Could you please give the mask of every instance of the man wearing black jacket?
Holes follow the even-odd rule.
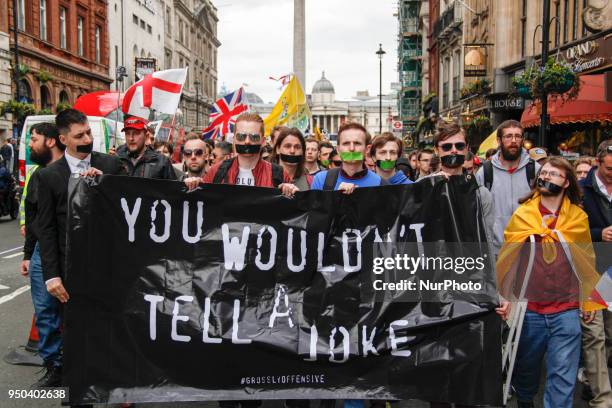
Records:
[[[610,255],[602,247],[604,242],[612,242],[612,140],[606,140],[600,144],[597,152],[598,168],[593,168],[585,178],[580,183],[583,193],[583,208],[588,216],[592,241],[596,245],[597,267],[598,272],[605,273],[610,264]],[[585,373],[590,385],[593,397],[588,404],[592,407],[609,407],[612,400],[612,391],[609,380],[606,350],[606,336],[608,341],[612,341],[612,315],[609,311],[597,312],[592,324],[583,324],[582,344]]]
[[[91,177],[103,174],[117,175],[121,174],[125,175],[125,169],[119,159],[102,153],[92,152],[93,146],[93,136],[86,116],[80,112],[73,109],[69,109],[57,114],[56,121],[60,142],[67,147],[64,156],[38,172],[38,210],[36,218],[36,228],[41,254],[43,275],[48,292],[62,303],[68,302],[69,294],[64,286],[66,267],[66,235],[69,177]],[[61,361],[56,361],[53,366],[47,367],[49,377],[56,379],[61,372]]]
[[[147,124],[145,120],[137,117],[130,117],[124,123],[124,127],[122,131],[125,133],[126,144],[117,149],[117,157],[121,160],[130,176],[157,179],[176,180],[176,175],[168,158],[152,149],[147,143]]]
[[[52,123],[39,123],[32,126],[29,144],[30,152],[30,160],[39,166],[34,169],[29,177],[27,185],[27,194],[24,198],[25,228],[24,259],[21,264],[21,275],[30,277],[31,293],[36,318],[35,322],[39,335],[38,353],[48,368],[61,364],[61,323],[59,317],[59,302],[47,292],[43,277],[40,254],[35,221],[37,216],[38,198],[39,170],[61,158],[65,147],[60,141],[56,126]],[[57,370],[50,369],[33,387],[47,387],[57,385],[61,379]]]

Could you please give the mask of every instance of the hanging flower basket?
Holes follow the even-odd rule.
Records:
[[[36,111],[34,105],[29,103],[24,103],[18,102],[14,100],[10,100],[0,105],[0,115],[4,115],[7,113],[13,114],[14,119],[19,120],[23,119],[28,116],[34,115]]]
[[[56,105],[56,113],[58,113],[58,114],[63,111],[72,107],[69,103],[65,103],[61,102]]]
[[[39,82],[43,84],[52,80],[53,78],[51,74],[43,70],[41,70],[36,75],[39,81]]]
[[[536,74],[536,69],[531,67],[526,69],[523,73],[512,78],[512,83],[515,88],[517,94],[523,98],[532,99],[531,84],[533,79]]]
[[[538,99],[542,98],[544,94],[549,94],[555,97],[562,97],[564,100],[575,99],[578,94],[580,86],[579,78],[569,65],[558,61],[552,57],[548,59],[545,66],[540,68],[533,77],[531,83],[531,91],[534,97]]]

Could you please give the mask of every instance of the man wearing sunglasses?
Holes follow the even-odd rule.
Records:
[[[125,135],[126,144],[118,148],[116,154],[123,164],[127,171],[129,176],[157,179],[176,180],[176,174],[168,158],[157,152],[147,145],[147,122],[143,119],[136,117],[130,117],[124,123],[124,127],[122,131]]]
[[[184,170],[186,173],[186,178],[194,177],[201,178],[206,174],[208,159],[209,157],[208,152],[209,146],[197,135],[192,136],[190,135],[183,146],[183,152]]]
[[[510,218],[519,205],[519,200],[529,194],[535,183],[535,178],[540,165],[529,157],[528,151],[523,148],[524,134],[521,124],[515,120],[508,120],[501,123],[497,130],[497,139],[500,150],[492,156],[490,161],[485,162],[476,175],[476,179],[479,185],[484,186],[492,193],[494,205],[494,234],[493,238],[494,252],[498,252],[504,240],[504,230]]]
[[[243,113],[236,119],[233,145],[236,157],[222,162],[212,167],[203,178],[193,177],[185,179],[185,183],[190,190],[197,188],[200,182],[206,183],[239,185],[263,187],[277,187],[283,189],[292,186],[289,178],[280,166],[261,159],[261,150],[265,140],[264,135],[265,127],[263,119],[259,115],[252,113]],[[290,190],[297,190],[294,185]]]

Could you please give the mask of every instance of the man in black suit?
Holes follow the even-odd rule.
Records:
[[[83,113],[73,109],[69,109],[57,114],[56,123],[60,136],[60,140],[66,147],[64,156],[39,172],[38,212],[36,221],[45,283],[48,292],[62,303],[66,303],[69,299],[69,295],[63,284],[66,270],[66,240],[68,183],[71,176],[92,177],[103,174],[119,175],[126,174],[126,170],[118,158],[93,151],[93,138],[87,118]],[[55,372],[53,374],[61,373],[61,365],[46,368]],[[51,378],[58,379],[57,375],[52,375]],[[49,384],[45,386],[58,386]]]

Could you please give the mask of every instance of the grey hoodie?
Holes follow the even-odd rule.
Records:
[[[523,149],[521,155],[519,164],[516,170],[511,174],[503,167],[500,161],[499,156],[501,152],[496,153],[492,158],[493,170],[493,180],[491,191],[493,198],[493,209],[494,217],[493,234],[494,232],[493,241],[494,253],[497,254],[504,241],[504,230],[510,218],[519,205],[518,201],[529,194],[531,190],[527,180],[526,170],[526,166],[530,159],[527,151]],[[480,186],[484,186],[484,170],[481,166],[476,175],[476,180]],[[540,165],[536,162],[535,166],[536,175],[540,168]]]

